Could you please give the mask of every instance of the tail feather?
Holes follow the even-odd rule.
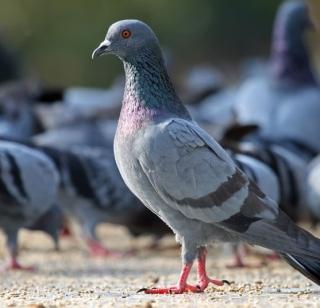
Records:
[[[281,254],[282,258],[289,264],[298,271],[318,285],[320,285],[320,261],[313,258],[300,257],[294,256],[290,254]]]

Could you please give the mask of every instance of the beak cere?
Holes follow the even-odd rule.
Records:
[[[109,47],[111,44],[112,43],[108,40],[104,40],[99,46],[99,47],[94,50],[92,54],[92,59],[97,58],[99,56],[104,54],[108,52]]]

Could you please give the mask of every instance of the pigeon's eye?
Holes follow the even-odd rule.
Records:
[[[130,37],[131,36],[131,32],[130,31],[126,29],[127,30],[123,30],[122,33],[122,37],[126,39]]]

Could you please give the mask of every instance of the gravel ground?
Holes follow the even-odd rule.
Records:
[[[179,250],[174,248],[157,251],[148,251],[142,248],[151,242],[149,238],[139,239],[132,239],[120,228],[110,227],[105,226],[99,230],[100,235],[108,241],[109,248],[123,249],[133,246],[141,248],[136,256],[119,259],[112,258],[104,259],[98,258],[92,259],[78,240],[69,238],[61,241],[61,252],[52,252],[52,244],[46,236],[40,233],[21,232],[20,241],[21,253],[20,257],[21,263],[36,265],[38,270],[33,273],[23,272],[1,273],[0,307],[115,307],[234,307],[320,307],[320,289],[302,276],[280,261],[269,262],[267,266],[260,268],[233,270],[225,268],[226,263],[231,262],[231,257],[223,247],[210,248],[208,269],[212,277],[227,279],[233,282],[230,286],[216,287],[210,287],[202,294],[164,295],[152,296],[136,292],[143,287],[170,285],[177,281],[180,267]],[[167,238],[162,243],[163,248],[172,246],[173,238]],[[254,263],[261,262],[256,257],[249,257],[248,261]],[[0,249],[0,257],[4,260],[6,256],[4,248]],[[195,273],[190,278],[190,282],[195,281]],[[2,248],[4,241],[1,236]]]

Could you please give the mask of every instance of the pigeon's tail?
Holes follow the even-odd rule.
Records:
[[[320,285],[320,260],[316,260],[312,258],[304,257],[300,257],[294,256],[290,254],[281,254],[282,258],[286,260],[286,262],[290,264],[290,265],[315,283],[319,285]]]
[[[243,234],[249,243],[262,246],[269,249],[276,251],[292,266],[308,278],[320,285],[320,240],[307,231],[301,228],[291,221],[291,219],[283,212],[279,211],[277,219],[273,220],[262,219],[252,223],[249,229]]]

